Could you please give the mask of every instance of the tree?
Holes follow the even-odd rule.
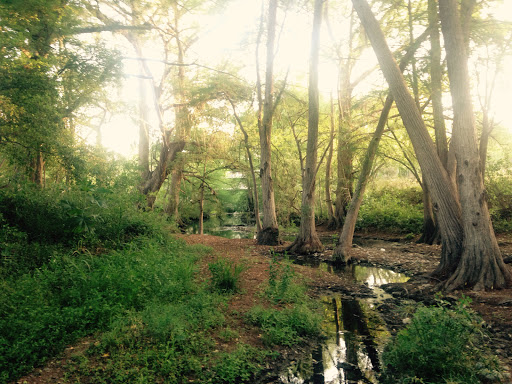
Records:
[[[453,289],[471,287],[477,290],[507,287],[512,284],[512,272],[504,263],[497,243],[491,221],[486,198],[476,137],[475,121],[471,97],[466,48],[457,2],[453,0],[439,0],[439,11],[447,58],[448,72],[452,97],[454,118],[452,143],[457,161],[457,178],[460,202],[462,209],[462,225],[464,233],[461,258],[456,270],[446,283],[446,288]]]
[[[481,182],[478,155],[470,130],[474,128],[465,55],[464,41],[457,14],[455,1],[443,0],[440,14],[449,62],[449,74],[454,102],[454,115],[458,115],[454,124],[454,137],[458,167],[458,176],[460,200],[452,183],[439,158],[416,105],[390,52],[378,23],[365,0],[353,0],[354,5],[369,37],[382,69],[394,97],[402,119],[415,150],[419,164],[437,210],[437,216],[443,245],[440,266],[436,272],[446,280],[445,288],[452,289],[468,287],[476,289],[504,287],[511,283],[510,271],[504,265],[494,237]],[[477,244],[470,238],[474,234],[481,243]],[[461,111],[465,111],[464,116],[460,115]]]
[[[275,107],[274,94],[274,78],[273,74],[274,66],[274,49],[276,36],[277,0],[269,0],[267,27],[266,60],[265,75],[265,83],[264,100],[261,91],[261,81],[258,67],[257,79],[258,106],[258,123],[260,142],[260,175],[262,188],[263,212],[262,229],[257,234],[257,242],[261,245],[277,245],[279,242],[279,232],[276,215],[271,164],[271,150],[272,120]],[[262,27],[260,27],[258,41],[262,33]],[[262,25],[263,23],[263,13],[262,15]]]
[[[363,0],[353,0],[354,5],[373,47],[379,61],[381,69],[388,83],[404,124],[415,150],[417,158],[430,191],[431,191],[434,204],[438,207],[438,222],[440,226],[442,241],[442,259],[445,263],[447,273],[453,272],[459,260],[462,241],[462,229],[460,219],[461,215],[460,208],[456,194],[455,187],[451,182],[447,173],[437,155],[434,144],[427,130],[414,100],[408,90],[404,79],[388,47],[383,34],[367,2]]]
[[[319,117],[318,63],[319,57],[320,34],[323,0],[315,0],[310,62],[308,95],[309,103],[307,154],[306,155],[306,165],[304,175],[302,182],[303,187],[302,193],[301,220],[299,233],[295,241],[287,248],[290,252],[302,254],[309,254],[322,251],[324,248],[317,234],[315,224],[315,190],[317,170],[318,135]]]
[[[80,24],[81,8],[73,2],[52,0],[45,2],[30,0],[23,2],[10,2],[0,5],[0,23],[2,54],[0,58],[0,96],[3,110],[5,104],[11,112],[0,124],[0,142],[11,161],[26,168],[28,176],[35,183],[43,187],[46,179],[47,165],[52,162],[59,171],[65,170],[69,181],[80,165],[75,147],[77,143],[74,120],[77,111],[91,102],[101,94],[103,88],[118,77],[120,69],[118,55],[99,44],[87,44],[74,36]]]
[[[350,251],[352,247],[353,236],[360,207],[362,203],[365,190],[369,180],[370,174],[377,152],[378,147],[386,125],[393,103],[393,96],[389,93],[386,98],[375,130],[364,157],[356,187],[348,208],[346,216],[338,241],[338,243],[333,253],[334,260],[338,263],[347,263],[350,259]],[[426,30],[408,49],[406,53],[402,58],[400,62],[400,70],[403,71],[411,58],[421,44],[429,35],[429,30]]]

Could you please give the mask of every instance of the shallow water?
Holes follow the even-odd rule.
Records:
[[[364,299],[345,299],[340,295],[333,295],[325,296],[320,299],[325,313],[323,325],[326,340],[320,343],[316,349],[303,361],[294,362],[280,377],[281,383],[348,384],[358,384],[377,383],[377,375],[380,370],[379,353],[389,333],[374,306],[388,296],[379,286],[388,283],[407,281],[407,276],[390,270],[381,268],[353,265],[342,269],[329,269],[334,273],[352,276],[355,280],[366,285],[373,290],[376,297]]]

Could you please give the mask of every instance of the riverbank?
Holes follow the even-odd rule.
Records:
[[[234,351],[240,343],[263,349],[264,345],[260,328],[248,323],[244,315],[260,301],[261,287],[268,281],[271,252],[282,253],[287,244],[277,247],[258,246],[253,239],[229,239],[207,235],[177,235],[189,244],[201,244],[212,248],[212,252],[200,259],[198,279],[207,279],[211,276],[207,265],[221,256],[244,268],[240,276],[240,292],[231,296],[224,311],[226,318],[226,329],[236,330],[236,337],[214,337],[218,353]],[[412,276],[408,283],[392,284],[384,288],[393,296],[377,306],[391,333],[395,333],[403,327],[407,313],[399,310],[402,300],[422,301],[428,304],[434,303],[435,283],[425,277],[435,268],[439,259],[439,247],[398,241],[373,234],[368,234],[355,240],[359,245],[353,248],[353,257],[356,263],[381,266]],[[447,300],[455,301],[463,294],[472,298],[472,305],[484,318],[492,335],[493,350],[510,370],[512,363],[512,290],[488,292],[456,292],[446,296]],[[320,261],[331,259],[335,233],[321,231],[322,238],[332,240],[326,241],[326,251],[311,258],[300,258],[296,261],[307,265],[294,264],[293,269],[309,287],[311,296],[320,297],[325,294],[335,292],[347,299],[368,296],[368,287],[355,281],[347,275],[333,273]],[[16,382],[30,384],[68,382],[65,367],[71,360],[75,360],[96,342],[93,336],[67,348],[64,355]],[[281,372],[291,363],[301,361],[303,355],[311,353],[313,345],[305,343],[296,348],[274,347],[279,356],[268,360],[265,367],[254,382],[265,383],[278,383]],[[512,239],[501,236],[500,245],[507,260],[512,252]]]

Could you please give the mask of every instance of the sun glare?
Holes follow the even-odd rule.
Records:
[[[234,0],[226,7],[222,14],[202,17],[196,20],[202,31],[197,42],[192,46],[188,60],[211,68],[224,61],[238,63],[247,67],[241,73],[250,81],[255,81],[255,42],[261,11],[261,2],[253,0]],[[312,17],[308,12],[296,13],[289,12],[284,20],[284,27],[279,26],[281,33],[277,52],[275,72],[280,79],[288,72],[288,83],[301,86],[306,90]],[[104,146],[125,156],[132,156],[136,153],[138,136],[136,122],[126,114],[114,115],[102,130],[102,140]],[[506,126],[512,133],[512,116],[509,111],[512,98],[512,59],[510,55],[503,64],[503,71],[496,82],[492,110],[496,122]],[[354,91],[355,95],[365,94],[376,87],[386,87],[372,49],[367,49],[362,55],[354,71],[353,78],[367,73],[365,78]],[[322,33],[323,47],[319,74],[320,90],[326,100],[337,91],[338,71],[335,59],[328,58],[329,35],[324,29]],[[132,76],[138,73],[138,63],[133,58],[134,54],[129,52],[129,46],[125,46],[127,51],[124,62],[126,78],[120,95],[121,101],[136,111],[138,103],[140,80]],[[512,21],[512,1],[507,0],[494,7],[493,14],[500,19]],[[148,45],[143,53],[150,59],[157,59],[162,56],[157,47]],[[348,27],[339,21],[335,22],[331,21],[334,32],[338,37],[347,33]],[[157,78],[162,73],[163,65],[150,61],[151,68]],[[147,88],[145,99],[149,110],[153,111],[153,95]],[[156,120],[153,116],[150,122],[152,133],[159,131]],[[372,73],[367,71],[376,68]]]

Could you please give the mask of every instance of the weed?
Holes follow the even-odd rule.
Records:
[[[204,381],[209,383],[222,384],[252,383],[256,374],[263,369],[263,361],[268,356],[268,352],[262,351],[244,344],[240,344],[234,352],[221,354]]]
[[[294,281],[295,273],[290,262],[286,259],[283,263],[278,259],[278,255],[272,252],[268,270],[269,274],[268,284],[265,290],[265,293],[267,297],[276,303],[300,303],[305,296],[305,286],[298,284]]]
[[[311,305],[302,304],[281,310],[270,308],[264,308],[261,306],[257,306],[251,309],[246,316],[247,320],[251,323],[260,326],[263,332],[263,338],[266,343],[270,345],[276,344],[290,346],[298,344],[306,337],[318,336],[321,331],[320,329],[322,318],[313,310]]]
[[[211,284],[212,289],[222,293],[231,293],[238,292],[240,288],[239,283],[240,275],[245,268],[226,259],[220,258],[209,264],[209,269],[212,275]]]

